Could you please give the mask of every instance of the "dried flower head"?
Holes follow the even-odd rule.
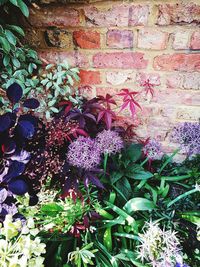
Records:
[[[152,160],[156,160],[161,158],[163,154],[161,150],[161,144],[155,140],[154,139],[150,139],[152,140],[149,140],[145,146],[143,147],[143,151],[144,155],[148,157],[148,158]]]
[[[96,143],[101,152],[101,153],[108,154],[115,154],[119,152],[123,147],[123,141],[119,134],[115,131],[108,130],[104,130],[98,134],[96,138]]]
[[[200,154],[200,123],[185,122],[180,124],[176,127],[174,129],[171,136],[171,140],[181,145],[181,147],[185,153],[190,154],[188,155]]]
[[[90,170],[98,166],[100,163],[101,158],[100,157],[100,151],[95,142],[95,141],[88,137],[79,137],[76,141],[72,142],[69,146],[69,149],[67,155],[67,159],[70,165],[85,169],[86,170]]]
[[[157,223],[150,222],[146,223],[144,232],[143,234],[139,234],[140,238],[141,245],[139,245],[138,250],[138,256],[142,261],[146,261],[155,267],[171,267],[175,265],[176,263],[176,257],[181,254],[180,247],[180,243],[177,237],[175,232],[171,230],[162,230]]]

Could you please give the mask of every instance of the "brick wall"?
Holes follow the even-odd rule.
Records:
[[[142,137],[149,136],[160,139],[168,152],[173,147],[168,145],[169,132],[177,122],[186,121],[198,121],[200,114],[200,24],[200,1],[173,0],[158,1],[69,1],[74,3],[63,3],[68,1],[40,0],[45,4],[31,10],[29,20],[25,23],[27,30],[26,41],[37,49],[41,57],[46,59],[50,62],[57,62],[67,59],[73,65],[80,67],[81,84],[93,86],[90,95],[110,93],[114,94],[122,88],[128,88],[139,91],[143,89],[139,85],[149,78],[155,89],[154,97],[143,95],[139,101],[143,108],[139,113],[137,120],[140,124],[138,134]]]

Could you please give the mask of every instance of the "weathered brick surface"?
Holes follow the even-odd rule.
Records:
[[[107,33],[107,46],[111,48],[132,48],[133,46],[133,32],[129,30],[109,30]]]
[[[128,26],[129,16],[129,6],[121,4],[122,5],[118,5],[110,7],[106,7],[103,9],[97,8],[94,6],[89,6],[84,8],[84,12],[86,20],[87,25],[90,26],[108,27],[113,26],[117,26],[121,27],[124,26]]]
[[[99,68],[110,68],[129,69],[142,69],[146,68],[148,62],[145,58],[144,60],[144,55],[143,53],[133,52],[120,52],[104,53],[100,52],[95,55],[94,54],[93,61],[94,67]]]
[[[124,72],[120,71],[121,72],[117,71],[108,71],[106,74],[106,80],[108,84],[115,85],[123,85],[125,83],[131,83],[129,82],[133,83],[134,77],[135,76],[132,71],[122,71]]]
[[[72,66],[83,67],[87,67],[89,66],[88,59],[83,53],[75,51],[71,52],[56,52],[50,51],[46,50],[48,51],[39,51],[38,53],[40,58],[45,60],[50,63],[60,63],[64,61],[66,61]]]
[[[172,55],[163,55],[155,57],[154,62],[154,67],[156,70],[175,71],[200,71],[200,54],[174,54]]]
[[[129,10],[129,23],[128,21],[129,26],[142,26],[147,25],[148,21],[149,13],[149,6],[147,5],[132,5]]]
[[[80,15],[78,10],[71,8],[69,8],[66,6],[57,7],[53,6],[47,6],[49,7],[44,7],[40,9],[30,9],[30,15],[28,19],[29,23],[35,27],[64,26],[66,27],[71,26],[76,26],[80,24]]]
[[[145,49],[162,50],[166,48],[168,39],[168,33],[162,32],[162,31],[149,28],[150,29],[143,29],[139,31],[138,43],[138,47],[141,48]]]
[[[177,1],[177,3],[171,4],[170,3],[158,5],[158,8],[159,12],[157,21],[158,25],[185,24],[189,24],[193,23],[196,24],[200,24],[200,4],[195,4],[192,2]]]
[[[196,50],[200,50],[200,31],[197,31],[193,33],[192,36],[190,46],[190,48]]]
[[[181,31],[179,31],[175,33],[174,32],[173,41],[172,48],[176,50],[180,50],[189,49],[190,45],[190,32],[187,30],[183,31],[182,29]]]
[[[72,5],[62,0],[42,0],[44,5],[39,6],[39,8],[31,8],[29,22],[25,24],[27,34],[26,39],[27,43],[38,49],[40,56],[43,60],[44,64],[61,62],[66,59],[72,66],[77,66],[81,69],[80,73],[81,83],[80,92],[90,98],[96,95],[108,93],[115,96],[118,103],[122,102],[116,94],[123,88],[141,92],[137,99],[142,107],[134,123],[138,124],[137,132],[140,137],[146,137],[159,138],[167,148],[168,136],[175,123],[187,120],[198,121],[200,114],[200,28],[200,0],[187,1],[183,0],[152,1],[146,0],[137,1],[111,0],[87,0],[73,1]],[[154,97],[149,94],[145,95],[144,85],[147,81],[154,87]],[[119,116],[124,116],[122,124],[126,121],[132,121],[128,111]]]
[[[80,30],[78,31],[74,31],[73,36],[75,44],[81,48],[90,49],[95,49],[100,48],[100,33],[96,31],[88,31]]]

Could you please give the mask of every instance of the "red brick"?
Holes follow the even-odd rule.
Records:
[[[144,49],[162,50],[166,48],[169,36],[169,34],[165,32],[159,31],[161,30],[151,29],[143,29],[139,31],[138,42],[138,47]]]
[[[155,57],[154,62],[154,69],[158,70],[175,71],[173,70],[186,71],[199,71],[200,69],[200,54],[178,54],[166,55],[167,54]]]
[[[166,80],[166,84],[168,88],[181,88],[182,86],[182,79],[183,81],[181,74],[174,73],[172,74],[167,75]]]
[[[200,31],[196,31],[198,32],[194,32],[192,35],[191,39],[190,48],[194,50],[200,50]]]
[[[93,61],[94,67],[99,68],[110,68],[129,69],[143,69],[147,67],[148,62],[149,61],[144,59],[144,55],[143,53],[135,52],[121,52],[105,53],[99,52],[93,56]]]
[[[99,9],[96,7],[92,6],[88,6],[84,7],[84,12],[86,21],[88,26],[98,26],[102,27],[119,26],[128,26],[129,14],[129,6],[121,4],[122,5],[115,5],[109,8]]]
[[[57,64],[55,63],[60,63],[66,60],[71,66],[84,67],[89,67],[89,65],[88,58],[83,54],[77,51],[69,52],[55,52],[47,50],[43,51],[39,51],[38,53],[40,58],[46,60],[50,63]]]
[[[183,3],[171,4],[164,4],[158,5],[158,15],[157,24],[162,25],[184,24],[192,24],[190,23],[199,24],[200,22],[200,5],[197,5],[191,2],[189,3],[185,3],[181,2]]]
[[[93,49],[100,48],[100,33],[95,31],[90,31],[78,30],[80,31],[75,31],[73,34],[74,41],[80,48]]]
[[[80,24],[79,11],[75,9],[70,8],[66,6],[54,7],[56,6],[49,6],[47,7],[42,7],[39,9],[30,9],[30,15],[28,19],[31,25],[38,28],[42,27],[57,26],[63,26],[67,27],[72,26],[77,26]]]
[[[109,30],[107,33],[107,46],[113,48],[132,48],[133,46],[133,32],[129,30]]]
[[[100,76],[100,72],[98,71],[92,71],[80,70],[79,77],[80,75],[80,83],[83,85],[90,85],[99,84],[101,83]]]
[[[148,21],[149,11],[149,6],[147,5],[132,5],[129,10],[129,26],[142,26],[146,25]]]

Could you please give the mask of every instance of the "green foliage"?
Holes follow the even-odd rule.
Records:
[[[18,8],[19,8],[19,9],[22,13],[24,16],[28,17],[29,15],[29,10],[27,4],[26,5],[25,1],[21,0],[0,0],[0,6],[3,6],[3,8],[6,12],[10,5],[12,6],[12,5]]]

